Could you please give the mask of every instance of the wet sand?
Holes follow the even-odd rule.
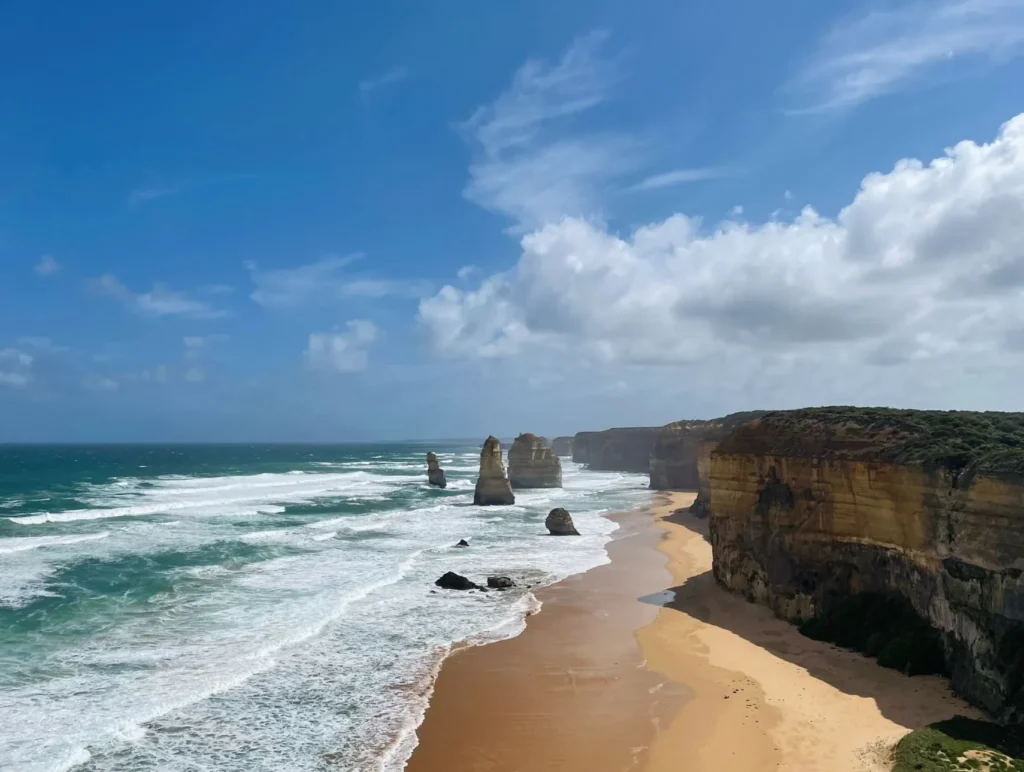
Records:
[[[608,546],[611,563],[538,592],[544,610],[529,619],[525,632],[518,638],[456,652],[443,666],[408,771],[427,772],[567,770],[673,772],[795,770],[810,772],[862,772],[887,769],[888,748],[909,730],[956,714],[979,715],[951,694],[943,678],[908,678],[861,656],[806,638],[767,611],[726,593],[713,583],[706,521],[671,512],[692,502],[693,494],[654,494],[652,508],[620,516],[621,535]]]

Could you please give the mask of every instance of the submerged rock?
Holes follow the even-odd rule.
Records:
[[[542,438],[530,433],[523,433],[516,438],[509,451],[508,458],[509,462],[508,477],[512,488],[546,488],[562,486],[562,473],[560,460]]]
[[[503,576],[489,576],[487,579],[487,586],[492,589],[502,589],[500,590],[515,588],[515,583],[511,578]]]
[[[437,456],[433,451],[427,453],[428,477],[429,484],[441,488],[446,488],[446,479],[444,470],[440,468]]]
[[[455,547],[460,548],[469,547],[469,543],[464,539],[460,539],[460,540],[455,546]]]
[[[467,578],[456,573],[449,571],[435,581],[435,585],[443,589],[458,590],[465,590],[482,589],[481,587]]]
[[[474,494],[474,505],[510,505],[515,503],[515,498],[505,471],[499,440],[493,436],[489,436],[482,447],[480,459],[480,471]]]
[[[579,535],[568,511],[563,508],[556,508],[551,510],[546,518],[545,524],[551,535]]]

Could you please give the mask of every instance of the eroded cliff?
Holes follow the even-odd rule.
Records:
[[[766,411],[746,411],[708,420],[684,420],[668,424],[659,430],[649,459],[650,487],[655,490],[700,490],[699,461],[703,450],[707,467],[709,464],[709,454],[715,443],[723,438],[737,426],[762,415]],[[706,468],[704,478],[706,488],[708,472]]]
[[[716,580],[725,587],[771,607],[779,616],[796,622],[831,619],[852,597],[905,601],[937,632],[945,667],[957,692],[1004,719],[1020,720],[1024,712],[1024,436],[1024,414],[941,412],[846,408],[821,408],[774,412],[737,428],[710,453],[710,524]],[[875,640],[867,653],[878,656],[911,648],[907,639]]]
[[[560,460],[542,438],[530,433],[525,433],[517,436],[508,453],[508,479],[513,489],[530,488],[562,487],[562,473]]]
[[[566,457],[572,456],[573,452],[573,437],[565,436],[558,437],[555,437],[552,442],[552,450],[557,456]]]
[[[574,462],[585,464],[591,469],[602,471],[620,471],[644,473],[649,472],[650,454],[661,427],[633,427],[631,428],[616,428],[595,432],[578,432],[573,439],[572,452]]]

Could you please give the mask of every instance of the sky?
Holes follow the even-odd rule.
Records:
[[[110,3],[8,3],[0,27],[0,441],[358,441],[572,432],[804,405],[850,404],[949,409],[1024,410],[1024,0],[615,2],[609,0],[380,2],[193,0]]]

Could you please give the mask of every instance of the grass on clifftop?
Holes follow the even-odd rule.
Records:
[[[1020,729],[958,716],[909,733],[897,744],[893,752],[894,772],[1024,772],[1024,732]]]
[[[1024,413],[1014,412],[928,411],[838,406],[772,412],[765,417],[764,421],[785,423],[807,421],[836,426],[851,424],[879,437],[879,457],[890,461],[958,471],[971,467],[974,471],[996,473],[1024,473]]]

